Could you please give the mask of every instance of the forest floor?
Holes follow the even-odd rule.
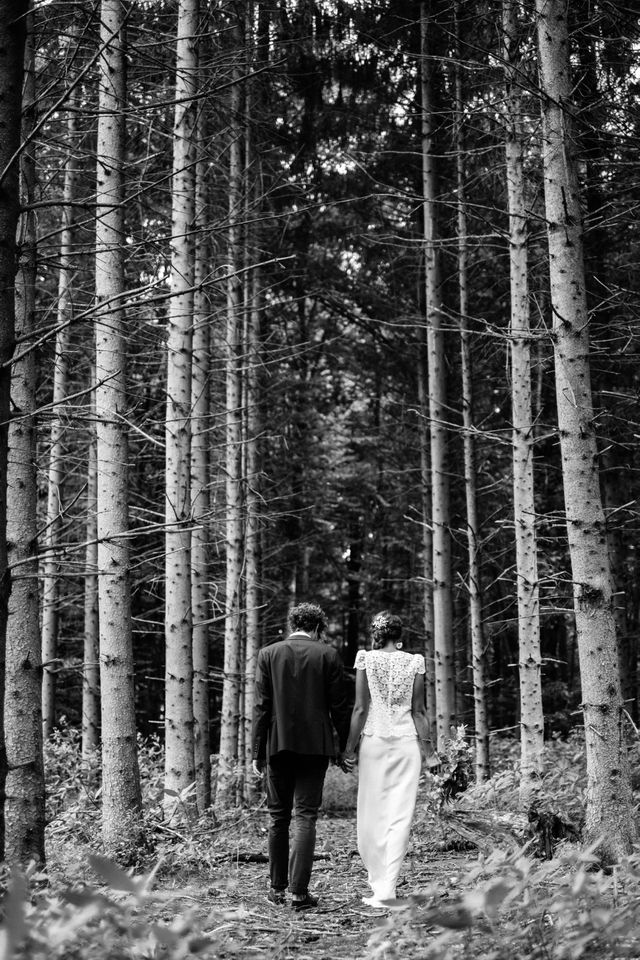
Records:
[[[357,851],[355,809],[356,777],[330,767],[319,821],[311,892],[320,898],[318,907],[300,914],[268,902],[267,814],[263,796],[253,804],[185,823],[167,821],[161,807],[162,775],[147,762],[144,819],[140,846],[123,852],[122,861],[133,865],[126,869],[101,855],[99,794],[73,773],[80,768],[63,737],[57,747],[58,767],[52,767],[52,813],[47,831],[47,868],[9,879],[0,928],[0,960],[185,960],[195,956],[210,960],[543,960],[640,960],[640,847],[613,868],[601,869],[597,856],[580,839],[584,771],[582,743],[578,738],[552,744],[535,823],[517,811],[518,783],[510,746],[504,747],[501,767],[489,782],[472,785],[453,802],[443,803],[442,792],[427,782],[420,789],[409,849],[400,878],[397,901],[384,910],[364,906],[361,898],[369,893],[365,872]],[[542,822],[574,825],[561,837],[538,831]]]
[[[297,914],[289,905],[277,906],[268,901],[267,812],[263,799],[254,808],[231,811],[220,820],[201,821],[189,830],[167,828],[140,869],[125,871],[97,855],[88,830],[77,828],[78,843],[69,844],[69,834],[49,842],[46,886],[34,899],[37,916],[29,927],[29,948],[15,957],[117,960],[124,958],[179,958],[196,955],[207,960],[231,958],[277,958],[283,960],[344,960],[374,956],[407,956],[407,951],[396,952],[400,942],[423,940],[434,903],[446,903],[479,855],[477,849],[465,854],[434,851],[433,837],[421,812],[417,816],[398,887],[398,901],[389,909],[375,909],[362,903],[362,897],[370,894],[356,842],[355,777],[349,782],[337,768],[329,771],[325,807],[318,818],[316,851],[310,891],[319,898],[319,907]]]
[[[200,876],[187,876],[162,884],[163,897],[173,889],[173,899],[162,904],[157,916],[160,921],[171,922],[176,914],[182,914],[186,923],[217,944],[212,956],[265,956],[287,960],[341,960],[371,955],[373,942],[382,948],[386,932],[392,937],[395,925],[391,914],[411,909],[414,924],[421,925],[419,898],[432,903],[434,896],[446,900],[462,872],[466,871],[478,855],[443,853],[426,858],[421,855],[419,837],[413,841],[405,862],[398,890],[400,901],[392,910],[375,909],[363,904],[361,897],[371,894],[356,846],[356,824],[354,816],[321,816],[318,822],[316,854],[311,889],[320,902],[317,908],[300,913],[292,911],[288,901],[285,907],[272,905],[267,899],[268,872],[266,863],[247,860],[258,852],[266,856],[266,815],[253,813],[253,825],[245,821],[242,840],[253,838],[263,841],[249,850],[237,848],[237,857],[231,852],[227,861],[210,866],[205,887]]]

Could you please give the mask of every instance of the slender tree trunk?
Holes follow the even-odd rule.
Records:
[[[555,355],[556,395],[563,474],[565,510],[573,581],[574,607],[581,676],[587,767],[587,798],[585,836],[587,843],[597,843],[600,859],[611,864],[630,852],[635,835],[629,767],[625,741],[618,653],[613,608],[613,589],[598,472],[598,460],[590,378],[589,349],[589,320],[586,301],[581,204],[575,140],[572,134],[572,84],[565,0],[536,0],[543,131],[544,186],[550,262],[550,279]]]
[[[208,206],[206,182],[206,161],[200,156],[196,168],[196,212],[195,216],[196,238],[192,363],[191,510],[193,522],[191,537],[191,596],[193,627],[193,696],[196,797],[199,814],[211,805],[211,787],[209,682],[210,560],[210,481],[209,434],[211,410],[210,367],[210,313],[205,284],[211,261],[211,245],[207,238]],[[204,138],[204,125],[201,118],[198,127],[198,141],[201,150]]]
[[[533,453],[535,436],[532,409],[530,314],[528,282],[527,218],[525,200],[523,162],[522,107],[519,85],[522,68],[519,52],[520,38],[516,0],[503,0],[503,28],[506,93],[505,102],[505,148],[509,219],[510,278],[511,298],[509,340],[511,368],[513,484],[518,616],[521,761],[519,801],[523,809],[528,808],[543,771],[544,725],[542,701],[539,600],[537,557],[536,510],[534,495]]]
[[[428,374],[426,352],[426,345],[420,344],[417,372],[418,392],[421,413],[419,431],[422,505],[422,571],[423,589],[422,594],[424,635],[424,649],[426,670],[425,677],[425,694],[430,736],[434,749],[437,744],[436,700],[433,595],[433,540],[431,518],[431,469],[429,415]]]
[[[463,451],[467,523],[469,616],[471,640],[475,731],[475,771],[478,782],[485,781],[490,775],[489,750],[489,732],[487,706],[487,647],[484,636],[482,611],[479,534],[477,501],[473,406],[471,334],[468,312],[468,286],[467,209],[465,187],[465,149],[462,125],[463,107],[462,74],[459,29],[459,2],[456,2],[456,35],[457,55],[455,68],[456,118],[455,130],[456,140],[458,264],[462,391]]]
[[[100,716],[100,703],[98,577],[97,507],[96,503],[97,493],[96,441],[93,432],[89,443],[87,468],[86,523],[86,539],[84,591],[84,637],[82,703],[82,757],[87,760],[99,746]],[[95,420],[95,404],[92,399],[92,420]],[[92,380],[95,380],[95,366],[92,366]]]
[[[238,272],[241,243],[242,187],[242,135],[241,112],[242,100],[240,84],[241,65],[239,58],[233,70],[234,80],[230,95],[231,137],[229,148],[229,238],[228,242],[226,394],[226,588],[224,674],[218,776],[216,802],[221,806],[229,805],[235,794],[235,764],[237,757],[240,704],[241,632],[243,546],[242,449],[243,418],[242,413],[242,287]],[[241,48],[239,36],[240,30],[236,27],[238,52]]]
[[[610,162],[611,144],[607,112],[609,99],[602,88],[606,76],[599,67],[599,47],[601,43],[598,32],[588,28],[590,13],[589,4],[577,4],[574,22],[577,26],[575,42],[577,57],[575,73],[579,80],[575,94],[579,120],[579,133],[582,170],[584,218],[590,223],[585,235],[585,269],[587,280],[587,303],[597,325],[594,337],[607,336],[618,320],[618,306],[610,296],[612,280],[611,267],[615,260],[610,254],[608,218],[605,211],[611,201],[602,172]],[[631,572],[624,528],[620,526],[621,508],[627,502],[630,482],[627,442],[627,424],[615,414],[604,419],[600,441],[600,476],[612,573],[615,586],[614,611],[619,648],[623,700],[635,723],[639,721],[638,684],[638,631],[629,621],[627,598],[636,576]],[[620,353],[615,349],[609,349],[599,380],[606,390],[610,384],[608,373],[626,376],[619,366]],[[630,383],[628,376],[621,383]],[[596,396],[595,406],[601,406]],[[636,371],[629,370],[633,379]]]
[[[96,361],[97,494],[102,754],[102,828],[104,845],[109,854],[122,860],[130,856],[136,839],[141,798],[137,754],[134,694],[134,673],[131,624],[128,496],[127,389],[125,367],[125,318],[121,303],[125,290],[124,264],[123,171],[125,135],[124,112],[126,106],[124,5],[121,0],[102,0],[100,41],[104,48],[100,61],[97,154],[96,237]]]
[[[46,740],[51,734],[55,723],[55,690],[58,661],[57,656],[59,593],[59,564],[57,549],[63,512],[63,483],[67,468],[63,443],[65,428],[65,399],[67,391],[71,324],[73,317],[73,297],[76,266],[73,247],[74,217],[73,201],[77,198],[78,160],[73,150],[76,139],[80,101],[77,87],[70,97],[66,124],[68,141],[70,148],[65,162],[58,280],[57,331],[54,352],[53,388],[47,488],[47,511],[42,543],[42,657],[43,667],[42,700],[43,732]],[[76,34],[74,27],[70,36],[72,44]]]
[[[619,647],[622,692],[623,700],[632,719],[637,723],[639,710],[638,697],[638,639],[637,632],[629,622],[628,609],[628,584],[634,580],[628,569],[628,557],[623,530],[614,521],[607,524],[607,539],[613,580],[616,589],[613,603],[616,631]],[[628,474],[621,463],[617,448],[609,445],[601,454],[601,483],[605,518],[616,513],[625,501],[628,488]]]
[[[261,490],[261,366],[262,362],[261,335],[263,300],[261,271],[254,263],[261,248],[259,218],[262,205],[260,186],[264,181],[264,173],[260,161],[259,144],[255,143],[252,112],[260,113],[266,106],[258,84],[254,82],[247,85],[245,100],[245,157],[247,212],[246,242],[248,291],[246,302],[246,365],[245,386],[246,390],[245,487],[246,518],[245,535],[245,630],[243,722],[244,730],[244,800],[251,802],[256,794],[255,783],[251,772],[252,750],[251,728],[254,702],[255,669],[260,642]],[[247,20],[247,73],[261,66],[257,58],[265,52],[261,46],[261,35],[254,37],[255,6],[250,2]],[[265,29],[263,4],[258,4],[258,30]]]
[[[443,749],[445,742],[451,735],[451,727],[455,722],[455,666],[452,603],[450,513],[450,495],[447,456],[447,425],[446,372],[440,268],[437,244],[437,178],[433,123],[432,58],[429,51],[431,24],[427,2],[421,4],[421,79],[424,246],[429,405],[431,454],[434,640],[437,740],[439,749]]]
[[[31,350],[14,366],[12,385],[14,413],[9,432],[8,503],[7,530],[9,561],[13,571],[7,630],[5,709],[4,723],[7,755],[5,860],[9,865],[26,867],[30,862],[44,863],[45,802],[41,702],[41,645],[39,618],[37,540],[36,437],[36,354]],[[19,240],[20,261],[16,287],[16,334],[27,344],[35,335],[36,257],[37,253],[35,215],[32,210],[22,215]],[[36,94],[33,40],[33,15],[30,11],[28,18],[25,66],[24,113],[23,131],[26,139],[35,125]],[[35,198],[35,151],[33,141],[21,156],[23,196],[25,204],[31,205]]]
[[[261,321],[262,297],[260,272],[257,268],[252,271],[253,281],[252,296],[249,322],[247,388],[247,477],[245,549],[246,605],[245,684],[244,714],[245,718],[245,799],[250,800],[254,794],[250,772],[252,756],[251,722],[253,713],[255,670],[260,643],[260,585],[261,551],[260,527],[261,517],[261,460],[260,437],[262,432],[261,411],[261,381],[260,374],[261,352]]]
[[[17,256],[16,234],[19,212],[19,167],[16,157],[21,137],[21,107],[26,27],[27,0],[17,0],[13,3],[0,5],[0,144],[0,725],[0,856],[3,856],[5,835],[4,806],[7,765],[4,724],[4,705],[7,613],[11,584],[7,554],[7,492],[8,426],[10,418],[10,388],[11,376],[10,363],[15,344],[15,283]]]
[[[264,525],[262,521],[263,419],[264,391],[262,329],[264,306],[263,275],[259,267],[255,266],[252,271],[252,293],[249,314],[247,356],[247,472],[245,548],[246,590],[245,695],[244,707],[245,719],[245,800],[251,801],[255,798],[256,787],[250,773],[252,740],[251,729],[254,699],[255,670],[258,652],[261,645],[260,615],[262,599],[261,586],[263,537]],[[260,142],[254,142],[260,129],[258,125],[250,144],[254,168],[250,170],[253,205],[255,257],[263,247],[261,237],[260,214],[264,206],[265,182],[266,173],[260,159]],[[263,70],[270,60],[269,35],[271,16],[269,4],[258,1],[256,34],[252,52],[255,68]],[[253,102],[255,117],[269,106],[264,73],[260,82],[252,84]],[[248,127],[251,116],[248,108],[246,112]]]
[[[191,410],[193,285],[195,262],[195,219],[197,102],[193,99],[197,85],[198,0],[180,0],[177,25],[173,170],[172,187],[171,296],[169,307],[167,355],[166,456],[165,521],[166,525],[165,610],[166,663],[165,684],[165,788],[173,793],[166,795],[167,806],[176,811],[176,794],[189,806],[195,802],[195,796],[184,795],[184,791],[195,781],[194,751],[193,672],[190,557],[191,539],[190,450]]]

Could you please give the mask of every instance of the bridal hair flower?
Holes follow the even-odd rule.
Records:
[[[387,611],[382,611],[375,616],[372,621],[372,629],[378,631],[384,632],[392,620],[392,615]]]
[[[379,647],[388,641],[393,641],[398,640],[402,632],[402,622],[400,618],[387,610],[384,610],[375,615],[372,621],[371,628],[374,647]]]

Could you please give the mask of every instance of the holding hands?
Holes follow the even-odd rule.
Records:
[[[350,773],[354,768],[356,764],[356,755],[354,751],[349,751],[345,750],[339,757],[337,763],[340,768],[346,773]]]
[[[252,762],[252,768],[254,776],[259,779],[262,779],[264,775],[264,762],[254,759]]]

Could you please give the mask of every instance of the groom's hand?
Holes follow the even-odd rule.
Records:
[[[345,773],[349,773],[354,769],[356,762],[356,758],[355,753],[349,753],[345,752],[341,754],[338,760],[338,764]]]
[[[258,779],[262,779],[264,772],[264,763],[265,762],[253,759],[252,764],[252,769],[254,774]]]

